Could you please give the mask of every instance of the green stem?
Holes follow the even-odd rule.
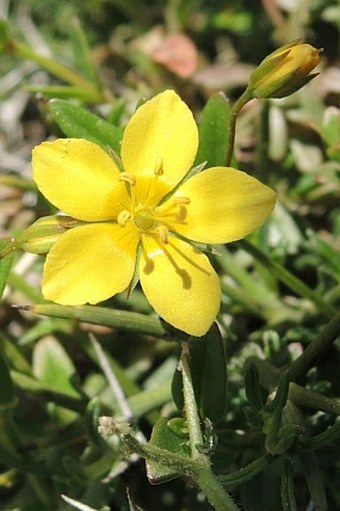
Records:
[[[336,339],[340,332],[340,312],[333,317],[312,343],[308,345],[304,352],[293,362],[289,370],[289,375],[290,381],[295,381],[304,376],[309,369],[315,363],[316,359],[320,358]]]
[[[210,469],[200,470],[196,482],[209,501],[216,511],[238,511],[238,508],[229,495],[225,490],[222,485]]]
[[[198,446],[203,444],[203,438],[200,425],[200,421],[197,409],[190,371],[189,360],[189,346],[187,342],[183,343],[180,361],[180,366],[182,371],[184,402],[188,429],[192,454],[192,460],[197,462],[197,466],[195,472],[192,476],[196,483],[207,498],[216,511],[237,511],[237,507],[220,482],[211,470],[209,458],[198,450]]]
[[[14,252],[17,249],[14,238],[13,240],[12,238],[7,245],[3,248],[0,251],[0,259],[4,258],[5,257]]]
[[[294,478],[293,467],[292,462],[290,458],[285,458],[283,462],[283,467],[281,479],[281,498],[283,509],[285,511],[297,511],[297,507],[296,502],[294,490]]]
[[[268,181],[269,160],[268,156],[269,136],[269,115],[270,105],[269,101],[265,100],[262,103],[262,107],[260,117],[260,131],[258,139],[257,148],[257,177],[264,182]]]
[[[182,344],[182,349],[180,361],[180,368],[182,372],[184,401],[190,441],[192,456],[194,458],[201,455],[201,454],[197,447],[203,444],[203,438],[200,424],[200,420],[197,409],[194,391],[191,376],[188,358],[189,352],[189,346],[187,342]]]
[[[227,129],[228,137],[227,153],[226,154],[225,166],[230,166],[232,159],[234,148],[236,128],[236,123],[238,114],[245,104],[253,97],[251,91],[247,88],[233,106],[230,112],[229,124]]]

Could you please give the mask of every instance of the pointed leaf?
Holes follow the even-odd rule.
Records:
[[[122,136],[122,129],[111,124],[99,117],[76,105],[70,103],[64,100],[54,99],[49,102],[50,111],[52,116],[67,137],[84,138],[98,144],[106,151],[111,148],[118,153],[120,152],[120,144]]]
[[[185,440],[187,438],[182,434],[178,428],[178,421],[182,421],[184,424],[184,419],[176,419],[176,427],[174,428],[170,427],[171,421],[165,417],[161,417],[154,426],[150,440],[150,444],[169,451],[175,453],[185,456],[189,456],[190,450]],[[157,462],[148,460],[146,463],[147,475],[148,479],[151,484],[160,484],[178,477],[178,472],[167,465],[167,466]]]
[[[210,98],[203,110],[201,120],[199,124],[199,147],[196,159],[196,165],[207,160],[207,168],[214,166],[224,165],[226,156],[228,135],[227,130],[230,113],[230,105],[228,100],[223,93],[218,93]]]
[[[79,397],[79,394],[72,383],[72,379],[75,374],[75,369],[71,360],[66,352],[59,342],[51,337],[40,340],[36,345],[33,352],[33,371],[35,376],[54,390],[73,397]]]

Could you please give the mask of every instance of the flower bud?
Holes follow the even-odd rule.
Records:
[[[265,58],[251,74],[248,88],[256,98],[281,98],[289,95],[301,88],[318,74],[308,74],[320,63],[320,51],[308,44],[303,43],[299,40],[279,48]]]
[[[15,248],[23,250],[30,253],[41,254],[47,253],[53,245],[65,231],[82,223],[68,216],[57,215],[55,216],[51,216],[43,217],[39,219],[21,233],[19,237],[15,242]]]

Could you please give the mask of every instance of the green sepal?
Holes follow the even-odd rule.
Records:
[[[103,119],[81,107],[64,100],[58,99],[54,99],[49,102],[50,113],[67,137],[83,138],[93,142],[101,146],[106,152],[109,147],[119,154],[120,152],[120,145],[122,138],[122,128],[112,125]]]
[[[41,217],[30,226],[22,232],[20,236],[14,241],[15,248],[31,253],[40,254],[44,254],[48,252],[54,244],[64,232],[83,223],[71,217],[64,215],[53,215],[51,216]]]
[[[203,161],[207,161],[207,167],[224,166],[225,162],[227,148],[228,136],[227,126],[228,126],[230,114],[230,103],[223,93],[219,92],[210,98],[202,111],[202,116],[199,125],[199,146],[196,158],[196,165]]]
[[[187,437],[181,432],[185,430],[185,419],[176,418],[176,424],[172,424],[166,417],[160,417],[153,428],[151,438],[149,442],[151,446],[156,446],[162,449],[188,457],[190,456],[190,448],[187,442]],[[178,472],[169,465],[166,465],[155,461],[147,460],[146,465],[147,475],[148,479],[151,484],[160,484],[171,480],[179,476]]]

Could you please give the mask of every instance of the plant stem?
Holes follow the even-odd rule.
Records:
[[[238,511],[238,508],[211,470],[210,468],[204,470],[200,470],[197,479],[195,479],[198,485],[216,511]]]
[[[225,162],[225,166],[230,166],[232,159],[234,148],[236,128],[236,123],[238,114],[245,104],[253,97],[251,91],[247,88],[233,106],[230,112],[229,124],[227,129],[228,137],[228,142],[226,158]]]
[[[263,100],[262,105],[260,116],[260,131],[258,139],[257,158],[257,176],[261,181],[266,182],[268,181],[269,157],[268,159],[269,134],[269,118],[270,104],[268,100]]]
[[[180,361],[180,368],[182,372],[185,410],[187,420],[192,456],[194,458],[201,455],[201,454],[197,447],[198,446],[203,444],[203,438],[200,423],[200,419],[198,414],[192,382],[188,358],[189,352],[189,347],[187,342],[182,344],[182,349]]]
[[[204,453],[200,452],[198,447],[203,444],[203,438],[200,423],[200,419],[198,414],[192,382],[189,363],[189,347],[187,342],[183,343],[180,361],[180,366],[182,371],[183,385],[184,402],[193,461],[196,460],[197,466],[195,471],[192,476],[196,483],[207,498],[216,511],[237,511],[238,509],[229,495],[225,490],[220,482],[211,470],[209,458]]]

